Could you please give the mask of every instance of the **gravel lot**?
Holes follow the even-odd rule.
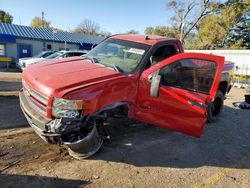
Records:
[[[113,119],[110,123],[110,129],[111,137],[110,141],[106,141],[103,148],[93,157],[87,160],[76,160],[69,156],[65,148],[44,143],[28,126],[20,110],[17,97],[0,97],[0,170],[12,163],[17,163],[0,173],[0,187],[114,187],[225,187],[250,187],[250,111],[238,109],[232,106],[232,102],[243,101],[245,90],[233,88],[227,98],[223,113],[220,120],[216,123],[211,124],[207,124],[203,136],[199,139],[194,138],[177,133],[125,119]]]

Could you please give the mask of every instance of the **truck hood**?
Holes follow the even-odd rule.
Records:
[[[71,91],[91,85],[117,78],[124,77],[124,75],[109,68],[103,66],[99,64],[95,64],[90,61],[85,59],[84,61],[82,57],[69,57],[71,58],[66,58],[54,60],[46,61],[42,63],[35,64],[31,66],[26,68],[23,73],[23,77],[25,81],[30,87],[34,89],[38,92],[46,96],[63,97],[67,93]]]

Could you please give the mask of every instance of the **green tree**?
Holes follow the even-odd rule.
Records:
[[[230,49],[242,49],[240,48],[246,49],[250,49],[250,10],[249,10],[246,15],[242,16],[241,20],[237,23],[235,27],[230,31],[229,38],[227,41],[228,45]]]
[[[100,30],[100,28],[99,24],[89,19],[87,19],[83,20],[75,29],[74,32],[77,33],[89,35],[95,35],[99,34]]]
[[[199,36],[201,41],[200,48],[203,49],[213,49],[220,48],[223,46],[223,42],[225,38],[227,32],[227,28],[224,27],[224,20],[221,19],[220,16],[213,14],[214,15],[210,15],[201,21],[200,25],[199,23],[198,34]]]
[[[53,32],[56,33],[63,32],[63,30],[59,28],[51,27],[49,28],[52,29]]]
[[[1,22],[4,23],[8,23],[12,24],[13,20],[13,16],[9,14],[9,13],[2,10],[0,10],[0,24]]]
[[[169,37],[178,38],[179,38],[178,31],[176,27],[159,26],[156,26],[154,30],[154,34],[156,35]]]
[[[189,32],[189,36],[188,34],[185,40],[185,44],[184,42],[185,49],[190,50],[194,50],[201,49],[201,42],[199,37],[197,33],[198,32],[191,32],[190,34]]]
[[[145,31],[143,32],[148,35],[153,35],[154,31],[154,28],[152,27],[146,27]]]
[[[147,27],[144,32],[145,34],[152,35],[156,35],[168,37],[178,38],[179,37],[178,34],[178,29],[175,27],[159,26],[154,27],[156,28],[151,27]]]
[[[243,16],[248,12],[250,3],[249,0],[229,0],[225,3],[219,5],[215,13],[207,16],[201,20],[200,24],[198,26],[198,33],[202,44],[201,45],[201,49],[206,49],[231,48],[229,47],[234,45],[233,44],[229,42],[231,37],[230,36],[234,27],[238,25],[241,21],[242,16]],[[240,46],[239,45],[240,40],[234,40],[236,46]]]
[[[104,37],[108,37],[112,35],[112,33],[107,31],[102,31],[97,34],[100,35]]]
[[[178,28],[178,35],[180,40],[184,42],[185,39],[190,32],[192,32],[197,25],[201,19],[212,12],[213,12],[213,7],[215,6],[211,6],[215,3],[211,3],[210,0],[168,0],[166,5],[168,9],[173,11],[174,15],[171,19],[172,19],[174,27]]]
[[[37,28],[50,28],[51,22],[46,20],[42,20],[41,17],[36,16],[36,17],[32,19],[31,24],[32,27]]]
[[[126,32],[129,34],[139,34],[139,32],[133,29],[130,30]]]

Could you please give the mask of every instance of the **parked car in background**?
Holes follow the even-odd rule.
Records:
[[[31,64],[33,63],[31,62],[35,62],[40,59],[43,59],[52,54],[56,52],[54,51],[43,51],[41,52],[35,56],[32,57],[20,58],[16,65],[17,65],[17,67],[23,70],[24,68],[25,70],[26,65]]]
[[[44,58],[40,58],[34,59],[32,61],[32,59],[28,61],[28,60],[24,63],[23,64],[22,68],[20,69],[24,70],[27,67],[33,64],[39,63],[47,60],[56,59],[64,58],[69,57],[85,55],[88,51],[76,51],[78,50],[64,51],[65,50],[61,51],[55,52],[51,54]]]
[[[53,59],[57,59],[69,57],[78,56],[84,55],[89,51],[84,50],[86,51],[75,51],[71,50],[73,51],[59,51],[53,54],[52,54],[44,59],[45,60]]]

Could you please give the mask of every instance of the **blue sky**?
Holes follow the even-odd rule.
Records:
[[[99,23],[102,30],[112,32],[113,34],[118,33],[123,33],[131,29],[134,29],[142,33],[147,26],[165,25],[169,25],[171,16],[170,11],[166,9],[166,0],[70,0],[72,1],[66,0],[0,0],[0,9],[8,12],[13,15],[15,24],[30,25],[32,19],[36,16],[41,16],[41,12],[44,11],[45,15],[45,19],[51,21],[53,27],[61,28],[67,31],[73,30],[81,21],[87,18]]]

